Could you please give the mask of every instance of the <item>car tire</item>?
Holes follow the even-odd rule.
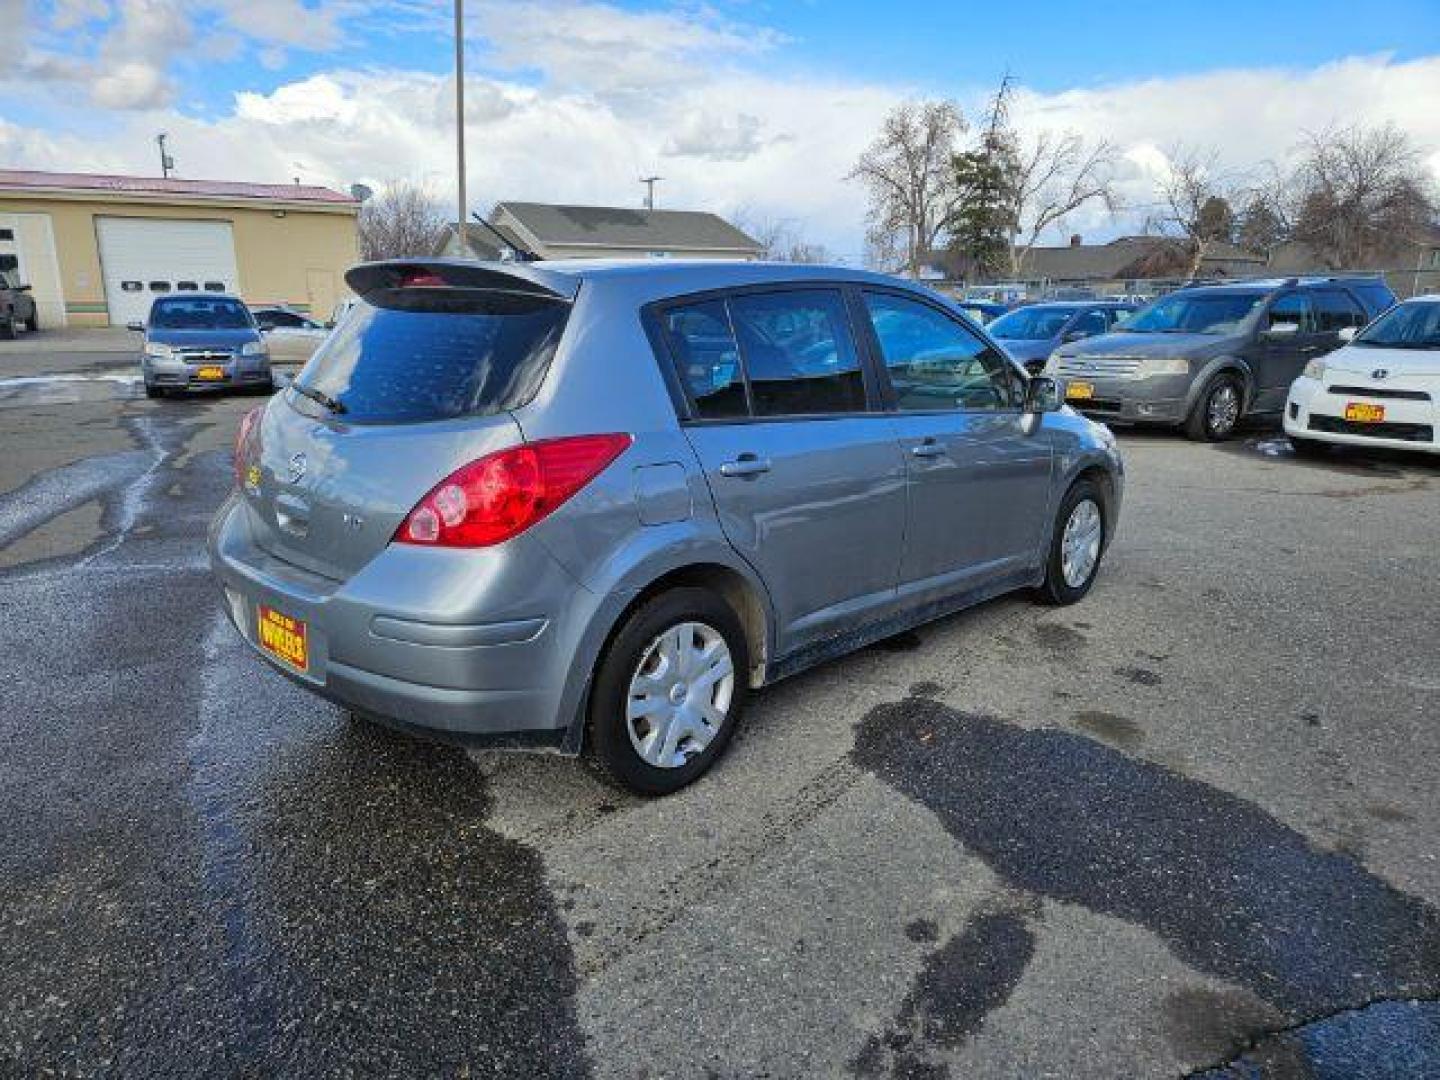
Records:
[[[658,796],[678,791],[705,773],[724,750],[733,735],[748,694],[749,657],[744,629],[732,607],[712,591],[682,586],[646,600],[630,614],[608,644],[597,667],[588,708],[588,749],[592,762],[610,783],[641,795]],[[720,717],[718,723],[703,723],[704,714]]]
[[[0,340],[15,340],[17,335],[15,323],[13,318],[0,322]]]
[[[1233,374],[1221,374],[1210,379],[1183,424],[1184,435],[1193,440],[1215,442],[1227,440],[1232,436],[1243,414],[1244,408],[1244,384]]]
[[[38,312],[32,312],[31,316],[24,323],[25,328],[28,333],[36,333],[39,329]]]
[[[1072,604],[1084,597],[1092,587],[1108,544],[1108,524],[1106,519],[1104,495],[1099,484],[1089,479],[1081,479],[1072,486],[1061,501],[1056,517],[1045,567],[1045,577],[1038,591],[1041,602],[1057,606]]]
[[[1328,456],[1331,446],[1318,440],[1293,436],[1289,436],[1289,441],[1294,452],[1297,457],[1316,459]]]
[[[154,385],[147,381],[144,386],[146,397],[150,399],[158,399],[165,397],[165,391],[161,388]]]

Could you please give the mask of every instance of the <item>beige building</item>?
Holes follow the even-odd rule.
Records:
[[[173,292],[226,290],[253,304],[284,304],[325,317],[346,293],[342,273],[358,260],[356,216],[360,205],[352,197],[322,187],[221,182],[0,169],[0,269],[15,269],[21,281],[31,284],[41,327],[122,325],[145,317],[155,296]]]
[[[464,251],[457,242],[454,225],[449,227],[441,247],[441,255],[496,259],[506,247],[547,260],[601,258],[761,259],[763,246],[716,214],[703,211],[638,209],[506,201],[497,204],[485,224],[474,222],[467,224]]]

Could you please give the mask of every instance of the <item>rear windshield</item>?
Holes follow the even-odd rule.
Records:
[[[493,414],[525,404],[538,389],[561,337],[570,305],[550,299],[503,293],[458,296],[448,292],[416,302],[380,307],[360,301],[296,378],[296,383],[341,403],[346,422],[403,423]],[[309,409],[301,398],[296,405]]]
[[[150,327],[161,329],[238,330],[252,328],[254,324],[247,308],[236,300],[219,298],[167,300],[154,303],[149,322]]]

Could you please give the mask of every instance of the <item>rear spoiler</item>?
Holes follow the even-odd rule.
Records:
[[[471,260],[439,258],[427,258],[366,263],[355,266],[345,273],[346,283],[356,295],[363,297],[371,293],[410,287],[429,287],[507,292],[568,301],[573,301],[578,292],[580,282],[577,276],[542,268],[530,263],[481,263]]]

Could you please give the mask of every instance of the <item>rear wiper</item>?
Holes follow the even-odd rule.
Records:
[[[294,391],[318,403],[329,411],[339,415],[347,412],[346,407],[343,403],[321,391],[293,382],[289,385]]]

